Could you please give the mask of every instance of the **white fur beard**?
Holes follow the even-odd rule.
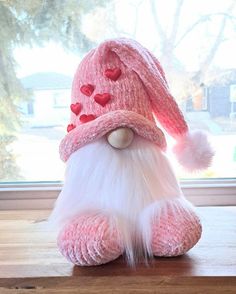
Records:
[[[133,142],[128,148],[121,150],[115,149],[108,144],[104,137],[81,148],[72,154],[67,162],[67,166],[64,186],[58,198],[54,209],[50,217],[50,221],[56,224],[60,227],[77,215],[81,213],[89,212],[98,213],[108,213],[116,223],[121,232],[129,262],[132,264],[137,256],[150,251],[150,215],[154,213],[159,213],[165,203],[172,203],[173,207],[179,202],[183,205],[190,205],[183,196],[172,168],[168,159],[162,151],[154,144],[140,137],[136,136]],[[138,252],[140,248],[144,249],[142,253]],[[144,235],[145,240],[140,241],[143,237]]]

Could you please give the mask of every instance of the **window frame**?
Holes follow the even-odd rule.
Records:
[[[52,209],[54,203],[61,190],[63,183],[61,182],[24,182],[22,183],[0,183],[0,210],[48,209]],[[218,179],[213,179],[180,180],[180,185],[186,198],[196,206],[231,206],[236,205],[236,178],[228,179]]]

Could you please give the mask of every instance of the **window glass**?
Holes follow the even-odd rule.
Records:
[[[59,143],[66,133],[66,127],[69,121],[70,91],[74,72],[85,53],[107,38],[120,37],[130,37],[135,39],[153,52],[159,59],[166,73],[170,88],[185,116],[191,129],[201,129],[209,132],[216,154],[212,166],[202,173],[188,174],[179,167],[169,148],[169,156],[180,178],[232,178],[236,176],[236,60],[235,56],[236,46],[236,2],[232,0],[197,0],[115,0],[77,1],[73,0],[59,1],[0,1],[0,182],[35,181],[57,181],[63,179],[64,165],[60,160],[58,151]],[[169,138],[169,146],[173,146],[173,140]]]

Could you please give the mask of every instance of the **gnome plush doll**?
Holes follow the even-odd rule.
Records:
[[[201,235],[201,225],[193,207],[184,197],[170,163],[165,154],[166,140],[162,131],[156,124],[156,120],[176,142],[174,151],[180,163],[189,171],[205,169],[210,165],[213,154],[206,135],[200,131],[190,132],[181,111],[169,91],[163,70],[159,62],[149,51],[133,40],[122,38],[105,41],[86,55],[80,64],[75,75],[72,88],[71,121],[67,128],[67,133],[60,145],[60,155],[62,160],[66,162],[65,182],[50,218],[59,228],[57,243],[60,251],[68,260],[77,265],[84,266],[100,265],[112,261],[122,255],[126,256],[128,263],[132,265],[141,258],[147,259],[156,256],[176,256],[184,254],[197,243]]]

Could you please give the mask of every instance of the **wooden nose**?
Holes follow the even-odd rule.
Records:
[[[128,147],[132,142],[134,137],[134,133],[131,129],[127,128],[119,128],[115,130],[114,130],[107,134],[107,140],[110,145],[115,148],[119,149],[123,149]]]

